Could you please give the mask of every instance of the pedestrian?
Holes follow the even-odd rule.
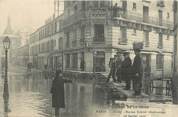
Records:
[[[133,94],[136,95],[140,95],[141,94],[142,82],[143,71],[142,62],[140,54],[140,49],[136,49],[134,50],[135,56],[132,67],[133,79],[133,88],[135,93]]]
[[[120,82],[121,84],[121,69],[122,61],[122,57],[121,53],[117,53],[117,56],[115,64],[116,64],[115,67],[116,65],[116,70],[117,82]]]
[[[55,74],[55,77],[53,81],[52,82],[51,95],[52,93],[52,107],[56,108],[55,109],[55,116],[58,117],[59,117],[59,114],[60,108],[65,108],[65,104],[64,89],[64,83],[71,82],[70,80],[63,79],[63,75],[61,70],[57,70]]]
[[[108,76],[107,82],[109,82],[110,78],[111,76],[114,82],[116,81],[115,76],[116,72],[116,68],[115,64],[116,56],[113,57],[115,58],[110,58],[109,64],[110,70],[110,72]]]
[[[126,83],[126,87],[125,88],[126,90],[130,90],[131,86],[130,87],[131,83],[131,72],[132,62],[129,55],[129,51],[128,53],[127,51],[123,53],[124,57],[124,59],[121,66],[121,74],[122,78]]]

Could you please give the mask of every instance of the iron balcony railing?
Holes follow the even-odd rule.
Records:
[[[127,11],[125,12],[120,15],[116,16],[117,17],[121,17],[128,20],[132,20],[138,22],[146,23],[158,26],[164,26],[171,29],[173,28],[173,22],[170,20],[158,19],[160,18],[148,16],[147,17],[143,17],[143,16],[142,14],[131,11]]]

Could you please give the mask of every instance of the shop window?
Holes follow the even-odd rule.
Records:
[[[95,69],[92,69],[96,72],[104,72],[105,70],[105,53],[100,51],[98,51],[94,54],[93,67]]]
[[[163,69],[164,60],[164,56],[162,54],[158,54],[157,56],[156,54],[156,68],[159,69]]]

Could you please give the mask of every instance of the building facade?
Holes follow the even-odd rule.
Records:
[[[151,72],[154,77],[170,77],[172,73],[173,57],[173,15],[172,6],[173,2],[169,1],[153,1],[149,0],[135,1],[120,0],[114,1],[64,1],[64,11],[62,15],[57,18],[53,19],[50,23],[44,25],[31,35],[30,51],[34,65],[38,65],[34,62],[42,62],[41,67],[47,63],[43,62],[48,60],[52,55],[50,62],[54,68],[55,64],[63,59],[63,68],[66,70],[82,71],[91,72],[108,72],[109,68],[108,64],[111,57],[112,57],[120,50],[126,50],[130,51],[130,55],[133,60],[134,56],[132,47],[134,42],[143,42],[144,46],[142,52],[144,66],[151,65]],[[49,24],[51,28],[44,30]],[[42,37],[46,34],[46,32],[48,36]],[[46,45],[42,43],[47,43]]]
[[[59,42],[63,36],[61,28],[62,16],[60,16],[52,20],[46,22],[44,26],[41,27],[34,32],[30,35],[29,46],[29,50],[30,62],[33,63],[33,67],[37,68],[38,69],[45,69],[43,68],[47,65],[51,69],[53,69],[57,67],[57,63],[55,63],[60,61],[59,57],[60,58],[61,57],[60,53],[61,49],[59,45],[61,45],[61,41],[59,44]],[[62,63],[61,61],[60,63]]]

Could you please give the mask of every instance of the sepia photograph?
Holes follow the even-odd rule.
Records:
[[[0,117],[177,117],[178,115],[178,0],[0,0]]]

